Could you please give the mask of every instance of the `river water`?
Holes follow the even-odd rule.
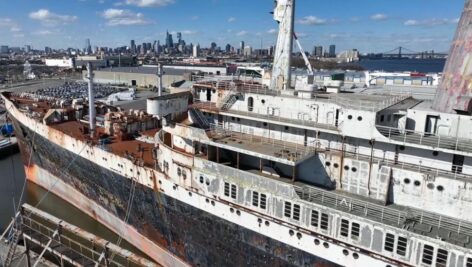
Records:
[[[390,72],[397,72],[406,71],[428,73],[435,73],[442,72],[444,68],[446,60],[444,59],[363,59],[358,63],[367,70],[373,71],[376,70],[380,70]]]
[[[21,195],[22,189],[25,184],[25,174],[20,154],[16,154],[0,160],[0,234],[9,223],[14,215],[14,206],[17,205]],[[118,236],[107,228],[94,220],[83,212],[53,194],[49,194],[40,204],[38,208],[51,214],[67,222],[75,225],[87,231],[103,238],[113,243],[116,243]],[[30,182],[26,182],[23,201],[35,207],[47,192],[46,190]],[[141,254],[138,250],[128,243],[123,240],[120,246],[136,253]]]

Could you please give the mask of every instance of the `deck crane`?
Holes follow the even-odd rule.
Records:
[[[305,53],[304,49],[302,48],[301,44],[298,39],[295,32],[293,33],[294,37],[294,38],[301,53],[305,62],[305,64],[307,68],[308,75],[312,75],[314,74],[312,66],[308,58]]]

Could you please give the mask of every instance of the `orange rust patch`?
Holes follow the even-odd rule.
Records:
[[[24,166],[25,172],[27,179],[33,182],[33,183],[37,183],[39,177],[38,176],[38,167],[35,165],[33,164],[29,166],[25,165]]]

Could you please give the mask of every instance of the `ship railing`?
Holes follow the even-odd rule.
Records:
[[[413,164],[404,161],[409,158],[404,158],[403,161],[395,160],[384,158],[373,157],[372,159],[375,163],[379,163],[380,165],[398,169],[406,170],[435,176],[436,177],[441,176],[446,178],[459,179],[467,179],[472,180],[472,175],[459,172],[459,170],[463,170],[464,166],[456,165],[451,165],[450,167],[451,171],[442,169],[419,164]],[[357,153],[353,152],[344,151],[344,156],[358,160],[370,161],[370,156]],[[457,170],[453,172],[452,170]]]
[[[457,137],[443,136],[431,133],[417,131],[405,129],[394,128],[386,126],[377,125],[376,128],[382,135],[390,140],[406,144],[414,144],[426,146],[434,148],[438,148],[451,150],[458,151],[468,152],[472,152],[472,139],[461,138]]]
[[[346,194],[342,194],[306,185],[291,184],[280,180],[272,179],[273,182],[282,186],[288,186],[294,189],[293,193],[288,193],[283,196],[293,201],[300,201],[300,200],[349,213],[358,216],[368,219],[404,229],[414,223],[420,223],[448,230],[455,233],[460,234],[472,235],[472,223],[459,219],[421,210],[417,210],[410,208],[402,210],[379,204],[374,201],[367,201],[352,197]],[[218,163],[218,168],[221,173],[250,185],[253,188],[257,188],[261,179],[268,179],[268,178],[246,171],[227,166]],[[207,160],[201,159],[208,162]]]
[[[315,154],[319,146],[318,140],[308,142],[301,144],[297,142],[291,142],[283,140],[257,135],[247,130],[244,130],[240,132],[234,131],[230,128],[215,124],[210,124],[210,136],[215,139],[224,138],[228,138],[240,141],[244,141],[245,143],[254,144],[266,145],[272,147],[272,151],[280,151],[280,157],[286,157],[293,161],[297,161],[302,159],[310,155]]]
[[[343,125],[340,120],[338,125],[335,119],[330,123],[323,123],[317,122],[314,115],[294,109],[286,108],[283,109],[283,117],[279,108],[254,108],[250,112],[247,106],[243,106],[236,103],[232,105],[230,109],[226,110],[221,110],[221,112],[266,120],[272,122],[277,122],[282,125],[287,124],[294,124],[298,126],[306,126],[330,130],[337,131]],[[214,102],[194,101],[196,108],[211,110],[220,110]]]
[[[409,94],[396,94],[394,95],[383,95],[384,99],[379,101],[367,100],[353,100],[348,97],[350,96],[340,95],[330,95],[328,102],[332,102],[349,109],[362,110],[376,112],[384,109],[394,105],[412,96]],[[315,95],[315,101],[317,98],[316,93]]]
[[[403,228],[407,227],[414,223],[424,224],[448,230],[455,233],[461,234],[472,235],[472,223],[455,218],[429,212],[422,211],[409,208],[406,210],[401,210],[392,208],[371,202],[361,200],[347,196],[343,194],[338,194],[308,186],[301,186],[293,185],[298,196],[303,200],[324,205],[372,220],[391,225]]]

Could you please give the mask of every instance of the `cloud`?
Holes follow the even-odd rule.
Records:
[[[370,17],[371,20],[378,21],[382,21],[388,19],[388,16],[386,14],[378,13],[379,14],[375,14]]]
[[[139,25],[143,25],[150,24],[151,22],[145,19],[143,14],[141,13],[136,13],[129,10],[123,9],[115,9],[111,8],[106,10],[102,13],[102,17],[106,19],[107,21],[107,25],[110,26],[120,26]]]
[[[126,0],[124,3],[127,5],[131,5],[141,7],[162,7],[170,5],[175,3],[175,1],[173,0]]]
[[[38,10],[30,13],[29,16],[31,19],[40,21],[43,25],[48,26],[55,26],[61,24],[69,24],[74,22],[79,18],[76,16],[66,15],[62,15],[54,13],[46,9],[40,9]]]
[[[53,35],[58,33],[57,31],[47,30],[40,30],[32,32],[33,35],[37,35],[44,36]]]
[[[276,34],[278,31],[276,29],[272,28],[273,29],[270,29],[266,32],[269,34]]]
[[[0,18],[0,28],[7,28],[13,33],[18,33],[22,31],[21,27],[14,21],[12,19],[8,18]]]
[[[179,32],[183,34],[184,35],[193,35],[198,34],[198,31],[188,30],[183,30],[179,31],[175,31],[169,32],[174,35],[178,33]]]
[[[454,24],[458,23],[459,19],[458,18],[452,19],[442,19],[432,18],[434,19],[420,20],[413,20],[415,19],[406,20],[403,24],[406,26],[434,26],[441,25]]]
[[[200,17],[196,15],[194,16],[193,16],[189,19],[194,20],[198,20],[199,18]]]
[[[299,20],[298,21],[299,24],[308,25],[323,25],[327,23],[328,22],[326,19],[322,19],[315,16],[307,16]]]
[[[244,31],[241,31],[235,34],[238,36],[245,36],[249,33],[248,32],[243,30]]]
[[[234,22],[235,20],[236,22],[236,18],[232,17],[230,17],[230,19],[229,17],[227,21],[230,23]]]

